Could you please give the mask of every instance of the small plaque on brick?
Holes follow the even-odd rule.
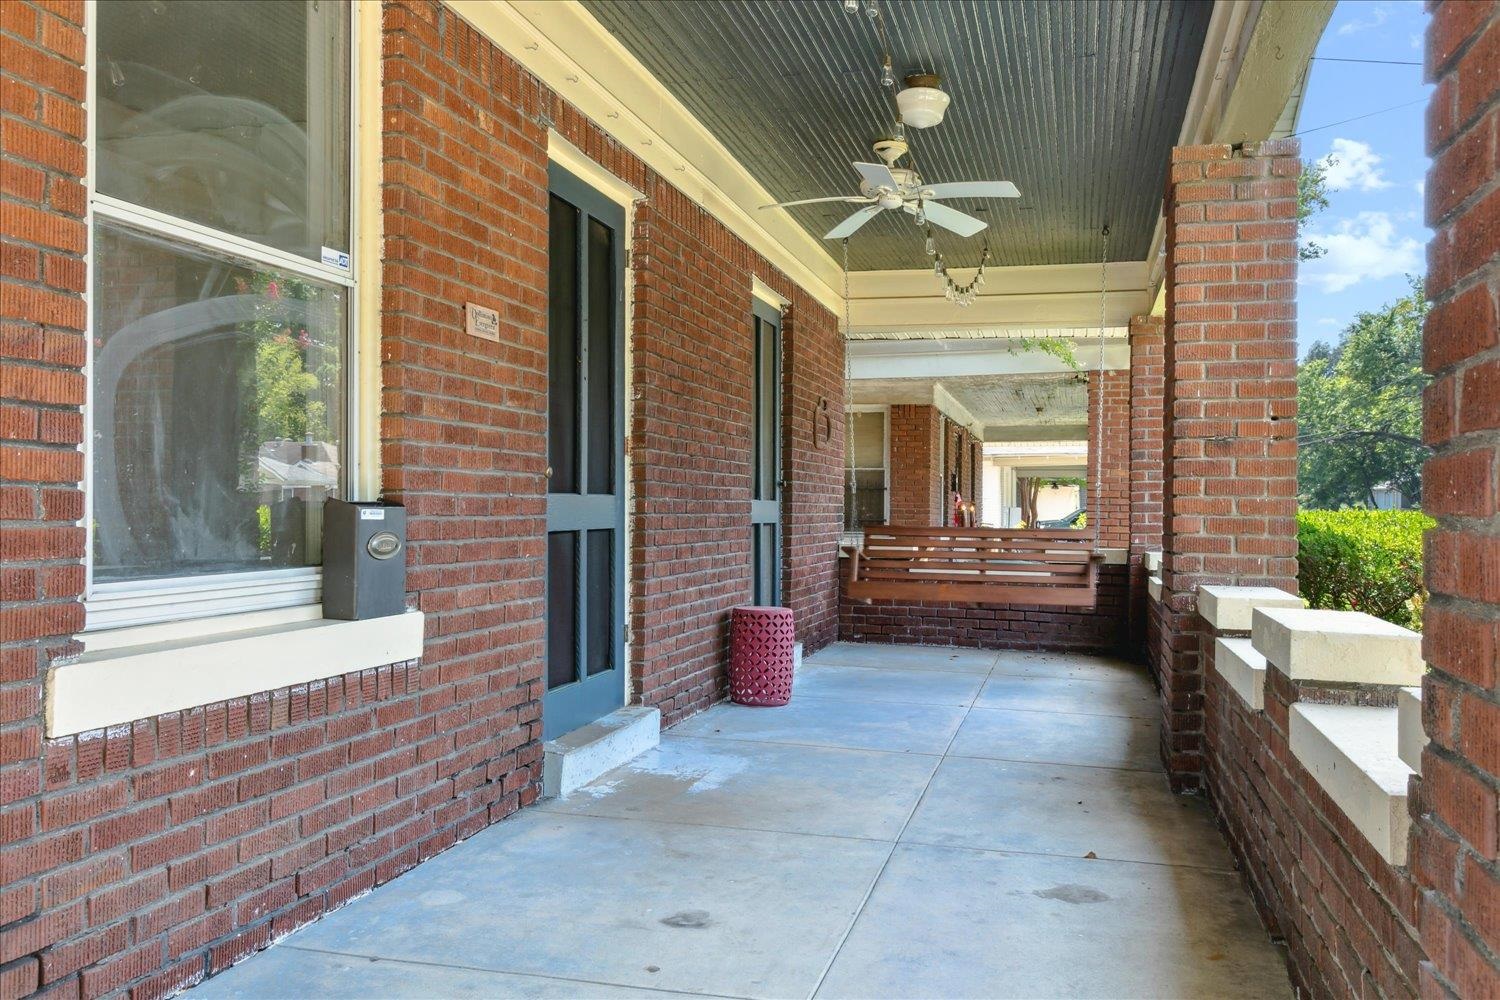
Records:
[[[471,303],[465,303],[466,331],[471,336],[496,342],[500,339],[498,311]]]

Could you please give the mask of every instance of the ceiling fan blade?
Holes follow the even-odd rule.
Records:
[[[888,189],[895,190],[899,188],[899,183],[888,166],[883,164],[857,162],[852,164],[855,169],[872,189],[883,187]]]
[[[857,196],[834,196],[827,197],[797,200],[760,206],[760,209],[782,208],[802,205],[819,203],[840,202],[866,204],[870,203],[871,199],[867,197]]]
[[[924,198],[932,199],[951,198],[1020,198],[1020,192],[1011,181],[977,181],[975,182],[956,182],[927,185],[922,188]]]
[[[877,214],[883,210],[880,205],[875,204],[861,208],[833,228],[825,235],[825,239],[842,239],[851,235]]]
[[[973,236],[987,227],[986,222],[936,202],[923,202],[923,210],[928,221],[965,237]],[[903,207],[910,214],[916,215],[916,203],[912,202]]]

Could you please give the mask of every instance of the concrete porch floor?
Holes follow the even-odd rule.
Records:
[[[564,799],[550,801],[484,831],[193,991],[193,997],[372,996],[628,997],[700,995],[740,997],[1289,997],[1282,953],[1269,942],[1203,802],[1170,795],[1156,758],[1156,698],[1141,669],[1109,659],[1072,655],[837,644],[805,662],[792,703],[782,710],[720,705],[664,733],[660,747]]]

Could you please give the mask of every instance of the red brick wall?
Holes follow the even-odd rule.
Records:
[[[979,499],[979,492],[976,488],[979,478],[979,463],[976,457],[977,439],[969,429],[942,415],[940,419],[945,446],[942,453],[944,470],[941,475],[942,503],[942,524],[951,524],[953,518],[952,499],[950,487],[957,475],[958,489],[966,505]],[[976,503],[976,517],[980,511]]]
[[[798,635],[808,653],[837,638],[839,585],[836,546],[843,524],[844,452],[845,440],[842,421],[845,403],[844,342],[835,317],[799,288],[792,288],[792,304],[784,326],[784,427],[783,469],[786,481],[782,509],[785,537],[783,576],[785,603],[794,610]]]
[[[1500,288],[1500,169],[1496,146],[1500,112],[1500,6],[1490,0],[1434,4],[1427,37],[1427,73],[1437,85],[1428,107],[1427,222],[1435,231],[1428,250],[1427,294],[1434,304],[1424,331],[1425,368],[1435,377],[1427,396],[1424,433],[1434,450],[1424,469],[1424,506],[1439,522],[1427,538],[1426,581],[1432,596],[1425,616],[1424,653],[1431,668],[1424,685],[1424,723],[1430,738],[1414,810],[1416,823],[1413,869],[1421,886],[1420,927],[1428,959],[1420,969],[1424,995],[1500,996],[1500,838],[1497,834],[1497,795],[1500,791],[1500,700],[1496,694],[1500,641],[1500,354],[1496,296]]]
[[[1131,531],[1130,489],[1131,371],[1090,372],[1087,396],[1089,434],[1086,477],[1089,482],[1088,513],[1090,533],[1097,524],[1100,547],[1125,549],[1129,547]],[[1099,395],[1103,386],[1102,425]]]
[[[630,470],[637,489],[634,594],[655,632],[637,627],[636,662],[644,699],[677,718],[718,697],[726,610],[748,596],[750,275],[755,274],[793,299],[786,330],[787,594],[810,646],[830,639],[836,624],[833,553],[841,509],[842,439],[812,443],[812,407],[821,396],[842,411],[842,346],[833,317],[445,9],[423,1],[385,6],[383,43],[385,258],[381,331],[383,486],[410,511],[409,584],[428,622],[424,658],[56,740],[41,737],[43,672],[82,626],[81,368],[84,358],[82,3],[0,3],[0,230],[0,556],[0,997],[33,993],[162,995],[218,970],[535,799],[539,791],[545,492],[546,119],[649,196],[637,218],[637,399]],[[503,316],[498,345],[463,335],[463,302],[490,304]],[[674,253],[692,278],[660,278]],[[682,364],[689,343],[700,360],[690,376]],[[670,637],[656,626],[681,607]],[[711,335],[698,315],[712,309]]]
[[[892,601],[882,600],[869,603],[843,601],[840,611],[840,638],[846,641],[889,643],[921,643],[1003,649],[1033,649],[1098,653],[1121,651],[1124,643],[1127,581],[1124,566],[1101,566],[1096,608],[1073,608],[1014,605],[994,606],[952,603]]]
[[[895,525],[924,526],[944,524],[944,504],[945,490],[940,465],[942,458],[942,416],[935,406],[896,404],[890,407],[890,523]]]
[[[1163,478],[1163,413],[1164,373],[1163,369],[1164,321],[1161,317],[1137,316],[1130,321],[1130,356],[1131,360],[1129,453],[1130,553],[1131,574],[1129,612],[1132,648],[1143,652],[1152,648],[1148,626],[1149,618],[1146,607],[1148,574],[1143,563],[1144,552],[1160,550],[1162,542]]]
[[[1415,996],[1421,948],[1417,931],[1417,892],[1410,870],[1388,864],[1289,751],[1289,707],[1298,700],[1346,700],[1348,692],[1297,684],[1275,669],[1267,671],[1264,713],[1252,711],[1212,668],[1214,649],[1211,641],[1204,646],[1206,686],[1204,778],[1219,820],[1270,934],[1286,941],[1290,971],[1302,994],[1318,997]]]
[[[1175,148],[1167,188],[1164,465],[1163,628],[1156,653],[1164,717],[1162,753],[1177,788],[1196,787],[1202,763],[1203,668],[1197,642],[1196,587],[1205,583],[1274,586],[1296,592],[1296,326],[1295,322],[1297,141],[1283,140],[1248,145],[1240,152],[1223,145]]]
[[[630,445],[633,478],[632,541],[635,584],[632,616],[633,666],[641,700],[662,709],[664,724],[672,724],[724,697],[728,612],[752,599],[749,524],[753,347],[750,332],[752,274],[790,298],[792,285],[708,213],[581,118],[558,111],[558,130],[647,194],[637,209],[632,257],[636,273],[632,342],[633,414]],[[813,441],[818,399],[827,399],[834,415],[842,414],[843,354],[835,317],[808,296],[798,293],[788,322],[783,452],[786,458],[786,594],[800,614],[799,633],[809,652],[832,638],[836,604],[836,545],[841,523],[843,439]]]

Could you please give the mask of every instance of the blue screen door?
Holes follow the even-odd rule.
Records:
[[[602,717],[623,704],[625,683],[624,604],[625,589],[624,542],[623,376],[624,360],[624,209],[573,175],[553,164],[549,169],[548,440],[546,693],[543,702],[543,738],[549,740]]]

